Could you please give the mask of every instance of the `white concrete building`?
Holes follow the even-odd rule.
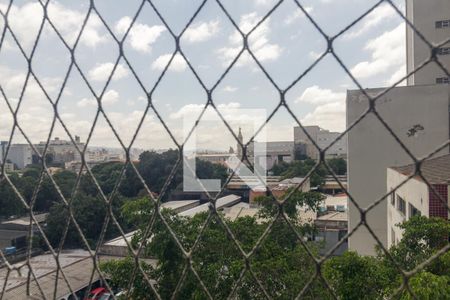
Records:
[[[450,1],[446,0],[406,0],[406,15],[408,19],[431,44],[438,45],[446,41],[450,38]],[[431,55],[431,49],[415,32],[411,27],[407,26],[407,71],[409,73],[421,66],[423,62],[429,59]],[[449,82],[449,78],[437,64],[433,63],[426,66],[408,78],[408,85],[444,84]],[[450,71],[450,43],[448,43],[437,50],[437,55],[440,62]]]
[[[449,108],[450,86],[444,85],[431,85],[429,86],[415,86],[394,88],[377,101],[376,109],[380,115],[407,148],[417,157],[427,155],[449,139]],[[348,189],[350,194],[357,202],[360,207],[366,208],[386,194],[387,188],[386,169],[391,166],[402,165],[412,163],[411,159],[389,132],[373,114],[369,114],[348,133]],[[373,209],[367,216],[367,222],[383,244],[387,246],[387,212],[385,200]],[[363,114],[368,108],[368,101],[361,91],[348,91],[347,98],[347,127]],[[374,254],[374,247],[376,242],[365,227],[361,227],[349,238],[349,248],[361,254]],[[349,202],[349,222],[350,230],[360,223],[360,213],[353,204]],[[368,94],[374,96],[384,91],[383,88],[365,90]],[[443,149],[443,154],[448,153],[448,149]]]
[[[16,165],[18,169],[22,169],[31,164],[32,164],[33,151],[30,145],[28,144],[12,144],[9,149],[8,155],[7,155],[6,159],[11,161],[12,163]]]
[[[81,161],[81,156],[74,144],[68,140],[62,140],[56,136],[55,139],[49,141],[48,146],[47,153],[53,156],[53,161],[56,162],[65,163],[75,161]],[[44,141],[36,145],[36,149],[42,154],[44,150],[47,143],[48,142]],[[75,140],[76,144],[81,151],[84,147],[84,143],[81,143],[79,136],[75,136]]]
[[[387,192],[391,192],[388,199],[387,208],[388,213],[387,224],[388,229],[387,234],[387,244],[389,248],[400,241],[402,237],[403,231],[396,225],[403,222],[416,215],[421,215],[429,217],[440,217],[448,219],[449,215],[447,207],[443,204],[441,200],[447,201],[447,205],[450,205],[450,200],[448,197],[448,189],[450,182],[450,154],[445,155],[427,160],[421,165],[422,174],[425,178],[433,187],[436,192],[440,195],[440,199],[421,177],[415,176],[397,189],[395,189],[409,177],[415,173],[415,165],[412,164],[403,166],[393,167],[387,169]]]
[[[270,142],[254,142],[249,144],[248,151],[248,157],[253,159],[254,155],[255,157],[254,149],[265,149],[265,155],[256,155],[255,162],[260,165],[266,165],[267,170],[270,170],[276,164],[282,162],[292,162],[294,159],[294,142],[290,141],[274,141]]]
[[[324,149],[329,146],[332,142],[336,141],[326,152],[326,158],[334,158],[339,157],[346,158],[347,154],[347,134],[338,140],[337,139],[341,133],[337,132],[331,132],[328,130],[323,129],[318,126],[304,126],[304,128],[314,142],[318,145],[320,149]],[[294,142],[297,144],[306,144],[306,155],[314,159],[319,159],[319,153],[317,149],[299,126],[294,127]]]

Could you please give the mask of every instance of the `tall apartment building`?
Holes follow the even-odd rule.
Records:
[[[448,82],[440,69],[433,64],[422,69],[407,81],[410,86],[394,88],[377,101],[376,110],[395,134],[414,156],[419,157],[425,156],[450,139],[449,123],[450,85],[440,84]],[[369,114],[348,133],[348,189],[350,194],[357,202],[364,209],[388,193],[387,182],[387,168],[411,164],[412,160],[390,133],[373,114]],[[428,40],[435,44],[450,38],[450,4],[450,0],[407,0],[407,17]],[[388,209],[389,201],[385,199],[369,212],[366,222],[384,245],[388,247]],[[409,27],[407,33],[407,68],[409,72],[420,66],[430,55],[430,50]],[[347,91],[347,127],[351,124],[368,109],[368,100],[360,90]],[[375,254],[376,241],[365,227],[360,227],[349,239],[349,249],[368,255]],[[349,202],[349,231],[360,223],[360,214],[356,206]],[[444,54],[448,51],[443,48],[439,51],[439,58],[450,70],[450,55]],[[383,92],[385,88],[365,89],[366,93],[374,97]],[[438,154],[448,153],[447,147]]]
[[[434,45],[438,45],[448,40],[450,36],[450,1],[446,0],[406,0],[406,15],[408,19],[427,40]],[[407,26],[406,40],[407,46],[407,69],[408,73],[416,69],[432,55],[429,47],[415,31],[409,26]],[[444,84],[449,82],[449,78],[441,68],[437,64],[433,63],[426,66],[413,75],[408,80],[408,85]],[[450,42],[436,50],[440,62],[450,71]]]
[[[341,133],[337,132],[331,132],[328,130],[323,129],[318,126],[304,126],[305,131],[309,134],[311,138],[320,148],[320,149],[324,149],[330,145],[334,141],[338,138]],[[306,145],[306,155],[314,159],[319,159],[319,153],[316,147],[312,144],[310,139],[306,135],[302,129],[297,125],[294,129],[294,144],[302,144]],[[340,157],[347,158],[347,135],[345,135],[330,147],[326,152],[326,157],[329,158]]]

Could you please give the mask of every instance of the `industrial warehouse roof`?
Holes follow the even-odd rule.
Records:
[[[1,223],[3,224],[13,224],[18,225],[29,226],[30,224],[30,218],[28,215],[27,217],[17,218],[18,219],[8,220]],[[38,223],[42,223],[45,222],[47,217],[48,213],[42,213],[40,214],[34,214],[34,216],[36,220]],[[34,224],[34,219],[33,222]]]
[[[28,236],[28,232],[27,231],[11,230],[1,230],[0,228],[0,240],[10,240],[22,237],[24,237]]]
[[[178,213],[194,207],[199,205],[200,204],[200,200],[181,200],[177,201],[172,201],[166,202],[161,204],[161,207],[164,208],[173,210]]]
[[[430,184],[450,184],[450,153],[442,156],[426,160],[421,164],[421,172],[423,176]],[[406,176],[412,176],[415,172],[415,167],[414,163],[409,165],[394,167],[390,168],[400,173]],[[417,176],[415,178],[419,180],[423,179]]]
[[[233,195],[234,194],[226,196],[217,199],[216,204],[216,208],[218,209],[231,206],[241,201],[241,196]],[[205,203],[205,204],[200,205],[188,210],[179,213],[180,216],[184,216],[191,217],[195,215],[196,214],[203,212],[207,212],[209,209],[209,203]]]

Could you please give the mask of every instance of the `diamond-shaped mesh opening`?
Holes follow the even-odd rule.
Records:
[[[309,1],[255,1],[257,13],[249,9],[248,2],[236,5],[224,0],[177,3],[173,1],[136,1],[122,14],[104,1],[85,1],[81,6],[57,1],[10,1],[0,3],[0,57],[15,67],[0,65],[0,133],[6,142],[1,144],[0,219],[21,215],[22,234],[13,237],[15,247],[0,248],[0,299],[22,299],[29,296],[41,299],[59,299],[64,296],[83,298],[100,285],[115,298],[121,293],[126,297],[140,299],[272,298],[343,299],[380,298],[444,299],[448,295],[449,249],[449,227],[448,182],[439,182],[440,169],[427,167],[449,149],[448,131],[432,133],[443,136],[441,143],[426,142],[420,147],[418,140],[437,125],[432,121],[401,124],[388,113],[393,109],[398,86],[406,80],[420,82],[420,73],[437,69],[442,76],[435,83],[445,83],[450,77],[443,54],[450,40],[447,35],[434,44],[405,15],[404,6],[394,0],[383,0],[360,4],[348,21],[331,30],[329,19],[321,19],[315,13],[320,7],[341,5],[324,1],[320,4]],[[204,213],[181,218],[176,211],[164,209],[165,202],[182,195],[184,148],[193,136],[207,127],[206,114],[216,113],[235,149],[246,166],[252,168],[251,149],[261,131],[275,129],[280,119],[290,119],[302,134],[314,159],[299,159],[290,164],[278,164],[270,171],[283,178],[302,177],[288,189],[281,192],[266,182],[261,184],[256,202],[260,210],[253,216],[229,217],[229,211],[221,206],[239,172],[239,167],[232,170],[208,164],[210,173],[224,175],[217,191],[209,192],[201,182],[201,190],[188,196],[200,198]],[[344,41],[363,35],[368,27],[381,23],[386,15],[406,24],[407,30],[429,53],[408,75],[401,69],[386,81],[388,88],[380,88],[374,93],[364,89],[364,64],[352,68],[352,53],[341,48]],[[378,134],[387,136],[409,165],[400,171],[403,175],[387,190],[366,202],[343,181],[344,167],[327,155],[347,138],[352,144],[351,134],[367,126],[366,122],[377,124]],[[345,131],[325,144],[317,142],[294,107],[299,88],[304,90],[311,74],[330,59],[348,80],[343,85],[358,87],[347,96],[362,108],[348,118]],[[324,200],[321,194],[304,188],[325,185],[325,178],[348,196],[351,212],[359,220],[338,234],[340,239],[326,247],[320,241],[320,218]],[[233,102],[245,106],[245,101],[265,89],[265,99],[258,104],[269,111],[265,119],[244,140],[225,110],[229,95],[234,94]],[[393,210],[403,212],[404,235],[389,248],[373,217],[377,210]],[[207,55],[222,55],[210,66],[194,55],[199,49],[188,44],[216,35],[218,28],[227,28],[228,41],[215,52],[208,48]],[[429,216],[438,218],[419,218],[417,208],[405,204],[401,194],[403,188],[413,183],[427,190]],[[362,234],[371,237],[378,251],[376,257],[359,256],[353,252],[338,253],[347,240]],[[174,113],[174,103],[181,103],[174,90],[183,93],[184,114],[194,116],[184,137],[180,114]],[[279,36],[269,38],[274,27],[287,32],[301,26],[302,32],[293,32],[288,41]],[[138,151],[137,147],[156,149],[161,136],[170,150],[163,153]],[[316,35],[317,43],[303,47],[298,41],[305,32]],[[249,73],[248,87],[238,92],[239,73]],[[26,161],[12,163],[6,158],[21,149]],[[288,63],[297,53],[296,49],[308,52],[300,64]],[[414,116],[419,108],[405,106],[401,113]],[[287,82],[277,80],[286,69],[290,75]],[[9,170],[32,165],[19,175]],[[289,58],[281,64],[273,60],[280,55]],[[425,111],[434,104],[431,100],[419,109]],[[375,134],[367,146],[378,146]],[[108,105],[118,103],[122,109],[115,110]],[[315,92],[329,93],[333,91],[316,88]],[[442,118],[449,117],[446,103]],[[45,227],[41,214],[48,214]],[[216,19],[204,18],[212,13],[217,15]],[[109,161],[99,164],[99,156]],[[213,39],[204,45],[216,45]]]

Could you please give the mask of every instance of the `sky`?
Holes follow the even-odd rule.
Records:
[[[89,1],[49,0],[48,17],[61,35],[57,34],[46,20],[30,66],[40,82],[30,78],[23,92],[28,64],[17,44],[29,55],[34,47],[43,16],[43,10],[38,1],[14,1],[8,16],[8,22],[15,38],[7,29],[0,51],[0,85],[5,95],[0,95],[0,140],[9,140],[13,124],[13,118],[6,101],[15,110],[20,101],[16,119],[30,141],[35,144],[48,139],[55,111],[42,89],[42,87],[53,102],[58,98],[57,108],[60,116],[72,136],[79,135],[84,142],[87,138],[99,107],[92,91],[99,95],[103,92],[102,106],[110,123],[100,114],[89,141],[90,146],[119,147],[120,143],[113,132],[111,125],[126,147],[134,139],[133,146],[146,149],[165,149],[175,147],[172,136],[178,143],[182,143],[186,126],[192,127],[207,101],[207,94],[181,54],[176,55],[162,78],[158,80],[175,50],[175,42],[169,31],[150,5],[137,0],[94,0],[95,7],[112,32],[108,30],[95,11],[91,13],[73,54],[79,69],[73,66],[65,83],[72,55],[60,38],[72,47],[76,41],[89,7]],[[268,116],[280,102],[279,94],[273,83],[283,90],[289,86],[327,50],[327,42],[293,0],[286,0],[249,35],[249,47],[272,79],[272,83],[251,56],[245,51],[221,81],[217,83],[242,48],[242,38],[216,1],[209,0],[185,31],[180,40],[180,46],[186,58],[207,90],[213,87],[212,98],[216,106],[236,133],[242,127],[245,142],[266,118],[251,111],[265,109]],[[390,5],[384,3],[339,37],[334,44],[334,51],[364,88],[389,86],[405,75],[405,28],[401,18]],[[286,93],[286,101],[292,111],[303,125],[318,125],[327,130],[342,132],[345,128],[345,99],[347,90],[357,87],[333,57],[329,53],[305,76]],[[334,36],[379,1],[373,0],[301,0],[301,5],[328,36]],[[277,1],[267,0],[220,0],[233,20],[245,34],[254,27],[274,6]],[[179,35],[203,1],[198,0],[154,0],[153,3],[173,33]],[[216,118],[217,121],[201,121],[195,133],[200,148],[227,149],[235,144],[232,136],[213,110],[208,109],[204,119]],[[288,141],[293,139],[294,119],[282,107],[265,127],[267,139],[271,141]],[[128,63],[122,57],[108,84],[106,84],[121,51],[111,32],[120,40],[128,32],[122,49]],[[152,92],[152,103],[172,135],[166,129],[152,110],[144,111],[149,101],[143,88]],[[63,127],[57,120],[50,137],[69,138]],[[26,140],[16,129],[12,142],[19,143]],[[9,1],[0,0],[0,11],[5,12]],[[395,4],[404,12],[404,2],[399,0]],[[130,30],[130,25],[141,7],[139,14]],[[5,25],[2,17],[0,24],[2,33]],[[142,119],[140,130],[134,135]]]

